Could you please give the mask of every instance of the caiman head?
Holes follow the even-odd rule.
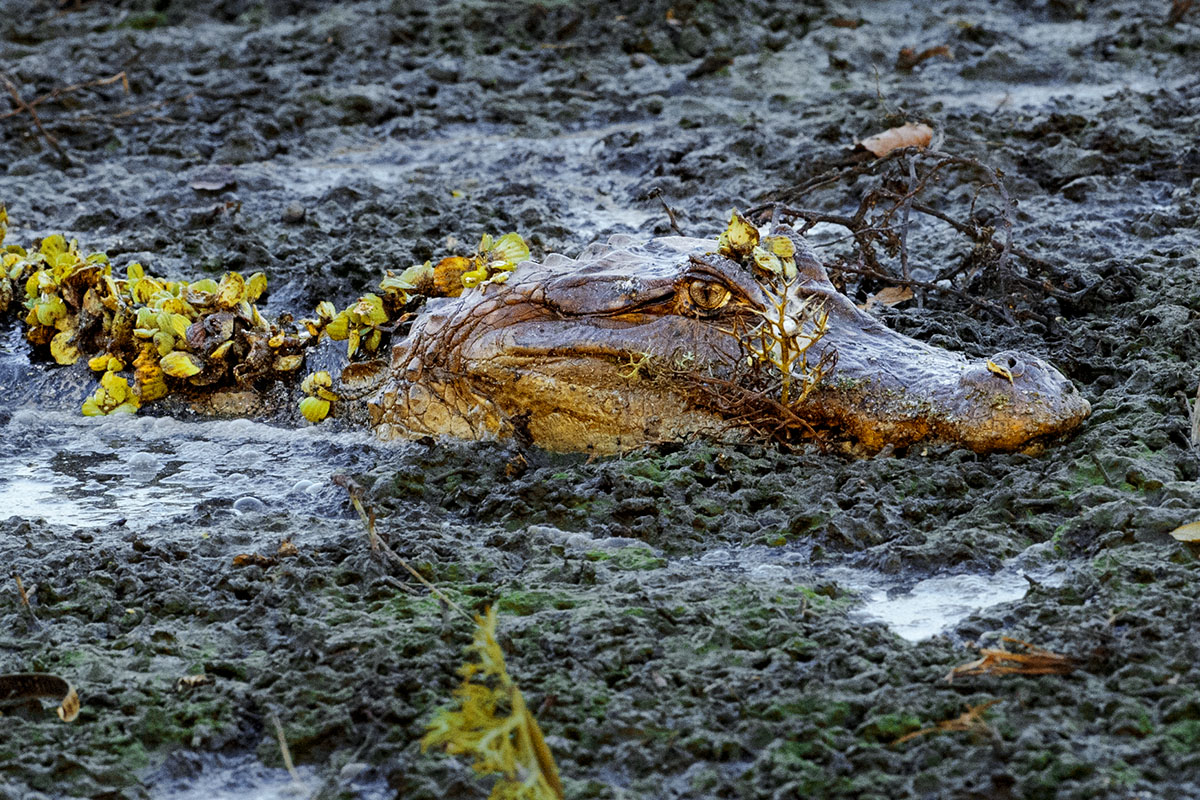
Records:
[[[785,283],[768,283],[760,274],[716,253],[713,241],[670,236],[641,244],[619,236],[572,259],[558,255],[519,265],[506,283],[467,290],[459,297],[432,300],[393,352],[389,380],[369,402],[371,421],[382,438],[445,434],[466,439],[518,434],[549,450],[607,452],[704,433],[725,435],[737,425],[742,405],[754,405],[755,391],[736,384],[748,374],[744,335],[764,319],[759,312],[783,310],[796,327],[811,326],[814,312],[824,321],[824,333],[812,346],[807,363],[827,366],[802,399],[779,409],[806,429],[831,431],[871,451],[930,438],[959,443],[978,452],[1022,449],[1075,428],[1091,409],[1065,376],[1038,358],[1010,350],[977,361],[897,334],[866,314],[835,289],[804,239],[783,225],[773,232],[793,240],[797,274]],[[705,392],[725,393],[724,402],[706,402]]]

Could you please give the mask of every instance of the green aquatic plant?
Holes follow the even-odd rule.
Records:
[[[530,256],[522,237],[512,232],[496,239],[485,234],[472,258],[456,257],[462,269],[440,270],[428,262],[382,278],[378,293],[366,294],[340,312],[328,301],[319,302],[314,318],[295,321],[287,313],[272,321],[261,316],[256,304],[267,288],[267,276],[259,271],[247,277],[228,271],[220,279],[170,280],[149,274],[139,262],[127,265],[124,277],[116,276],[104,252],[83,253],[78,242],[56,234],[45,238],[34,252],[6,242],[8,215],[0,203],[0,313],[21,302],[28,341],[59,364],[68,366],[87,356],[89,367],[104,377],[82,408],[87,415],[137,411],[140,407],[173,393],[192,393],[232,384],[245,387],[261,379],[290,379],[303,364],[307,350],[327,334],[331,340],[346,341],[349,358],[375,355],[389,334],[408,317],[404,310],[432,295],[458,294],[465,288],[503,282],[516,265]],[[327,417],[337,398],[329,372],[318,372],[304,381],[300,412],[314,424]],[[448,291],[438,283],[452,277],[455,285]],[[132,369],[132,379],[121,374]]]
[[[88,355],[89,368],[104,374],[99,387],[82,408],[87,416],[131,411],[171,393],[230,383],[245,385],[264,377],[279,377],[293,372],[301,366],[304,349],[315,340],[304,328],[291,325],[288,317],[272,324],[263,318],[255,304],[267,288],[267,278],[261,271],[246,278],[229,271],[218,280],[178,281],[152,276],[137,262],[127,265],[124,278],[115,275],[105,253],[83,253],[77,241],[54,235],[44,238],[34,252],[11,244],[4,245],[0,287],[0,309],[11,308],[14,300],[21,298],[27,339],[61,365],[69,365]],[[7,233],[7,213],[0,205],[0,245]],[[132,365],[134,380],[119,376]]]
[[[458,669],[463,681],[455,693],[457,708],[438,710],[422,740],[422,751],[441,746],[448,753],[474,757],[473,767],[481,776],[500,775],[490,794],[490,800],[562,800],[563,792],[556,765],[538,724],[526,705],[523,695],[507,671],[502,651],[496,640],[497,613],[490,607],[482,617],[476,617],[477,626],[472,644],[467,649],[476,656]]]

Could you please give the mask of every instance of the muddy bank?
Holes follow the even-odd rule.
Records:
[[[263,269],[271,278],[265,311],[307,313],[320,298],[346,304],[391,269],[472,246],[483,232],[521,231],[537,254],[576,251],[612,233],[668,233],[658,190],[690,235],[715,235],[729,211],[824,172],[853,141],[905,118],[927,118],[945,135],[942,147],[1000,168],[1018,205],[1016,241],[1089,290],[1075,302],[1037,301],[1052,323],[1007,324],[950,295],[880,311],[889,326],[975,357],[1014,347],[1047,357],[1075,381],[1094,409],[1081,433],[1036,455],[979,456],[937,445],[861,461],[818,450],[688,443],[601,460],[523,451],[516,445],[431,442],[381,446],[355,433],[178,420],[85,421],[68,414],[90,390],[85,376],[0,413],[0,560],[32,588],[34,623],[11,587],[0,593],[0,672],[49,671],[72,678],[84,699],[80,719],[66,726],[47,711],[8,707],[0,720],[0,797],[188,797],[286,786],[270,714],[278,716],[311,795],[375,797],[487,796],[466,764],[418,750],[431,711],[448,701],[470,632],[401,571],[375,558],[332,473],[355,475],[393,547],[464,606],[499,605],[501,643],[559,761],[570,797],[1200,797],[1197,561],[1167,534],[1200,514],[1200,460],[1190,445],[1186,403],[1197,381],[1200,238],[1199,112],[1200,19],[1165,24],[1166,6],[948,3],[929,6],[747,3],[731,9],[668,3],[565,5],[226,2],[201,15],[178,3],[8,9],[0,25],[0,62],[24,98],[125,71],[129,81],[79,90],[37,107],[69,164],[19,115],[0,120],[0,188],[18,243],[63,231],[123,265],[138,259],[160,274],[198,276]],[[1019,569],[1032,578],[1022,597],[980,610],[915,643],[865,614],[873,580],[896,598],[930,578],[992,578]],[[1006,635],[1076,658],[1072,674],[942,679]],[[913,229],[913,270],[925,276],[970,255],[971,243],[938,226]],[[992,700],[985,729],[900,738]],[[30,357],[11,319],[2,321],[0,360],[18,377]],[[845,182],[810,200],[826,211],[852,212],[862,185]],[[950,175],[938,200],[949,214],[968,208],[975,188]],[[945,45],[950,53],[897,71],[899,49]],[[273,555],[286,537],[299,554],[235,568],[237,554]],[[848,252],[836,231],[816,230],[825,258]],[[177,678],[204,672],[213,683],[177,689]],[[979,283],[971,290],[1002,299],[1006,287]]]

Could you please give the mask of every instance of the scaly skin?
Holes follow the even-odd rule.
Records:
[[[518,434],[549,450],[612,452],[648,443],[727,431],[729,423],[696,398],[695,382],[681,380],[685,373],[730,379],[741,350],[729,330],[769,306],[768,292],[746,268],[713,253],[713,241],[670,236],[640,246],[621,236],[592,248],[575,260],[554,254],[543,263],[525,262],[503,284],[465,291],[461,297],[432,300],[405,339],[393,349],[389,382],[370,399],[370,420],[382,438],[443,434],[472,439]],[[816,297],[829,313],[828,330],[811,352],[836,349],[836,366],[795,410],[811,427],[836,431],[869,452],[931,438],[954,442],[981,453],[1022,449],[1076,428],[1091,410],[1065,376],[1039,359],[1010,350],[990,359],[1011,372],[1012,381],[980,362],[901,336],[861,311],[835,289],[804,239],[783,225],[773,232],[793,238],[800,275],[788,290],[788,309],[795,312],[804,298]],[[710,314],[695,306],[690,289],[715,282],[731,292],[728,304]]]

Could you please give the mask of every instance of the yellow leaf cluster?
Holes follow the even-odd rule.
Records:
[[[388,321],[388,316],[383,304],[383,299],[374,293],[362,296],[352,305],[336,315],[324,326],[324,330],[334,341],[347,341],[348,356],[352,358],[358,350],[360,345],[368,352],[376,352],[382,340],[383,327]],[[318,308],[319,316],[322,311]]]
[[[732,209],[729,227],[718,237],[718,253],[740,263],[753,266],[765,273],[782,276],[787,281],[793,281],[799,274],[794,260],[795,246],[787,236],[775,235],[761,237],[757,228],[742,216],[738,210]]]
[[[328,371],[319,371],[306,376],[301,384],[301,389],[306,395],[300,402],[299,407],[302,414],[309,422],[316,424],[323,420],[329,413],[332,403],[338,399],[338,395],[331,390],[332,384],[332,377]]]
[[[441,746],[447,753],[467,755],[474,759],[473,767],[481,776],[500,775],[490,796],[492,800],[507,798],[526,800],[562,800],[563,793],[557,767],[536,721],[526,705],[522,694],[508,674],[501,649],[495,638],[497,616],[493,607],[476,619],[477,627],[472,645],[468,649],[477,660],[467,662],[458,670],[464,681],[455,692],[458,708],[440,710],[433,718],[422,741],[422,750]]]
[[[521,236],[514,232],[495,239],[489,234],[484,234],[474,255],[470,257],[454,256],[442,259],[431,271],[432,295],[457,297],[465,289],[506,282],[511,272],[522,262],[530,259],[530,250]],[[426,280],[426,266],[413,276]]]
[[[114,372],[108,371],[100,378],[100,385],[90,397],[83,402],[82,413],[86,416],[99,416],[115,413],[135,413],[141,404],[125,378]]]
[[[17,287],[23,287],[27,339],[37,347],[45,347],[58,364],[71,364],[87,355],[90,369],[114,376],[133,363],[135,383],[123,401],[120,387],[102,385],[85,404],[85,413],[94,414],[136,410],[139,405],[168,395],[171,380],[175,386],[205,386],[233,380],[244,385],[263,377],[293,372],[302,365],[304,348],[317,340],[315,335],[303,329],[286,329],[289,318],[275,324],[267,323],[254,304],[268,288],[265,273],[257,272],[244,279],[238,272],[228,272],[218,280],[174,281],[150,275],[140,263],[128,264],[124,278],[115,277],[104,253],[83,254],[77,241],[58,235],[47,236],[34,253],[3,242],[7,232],[7,212],[0,204],[0,312],[6,309]]]

